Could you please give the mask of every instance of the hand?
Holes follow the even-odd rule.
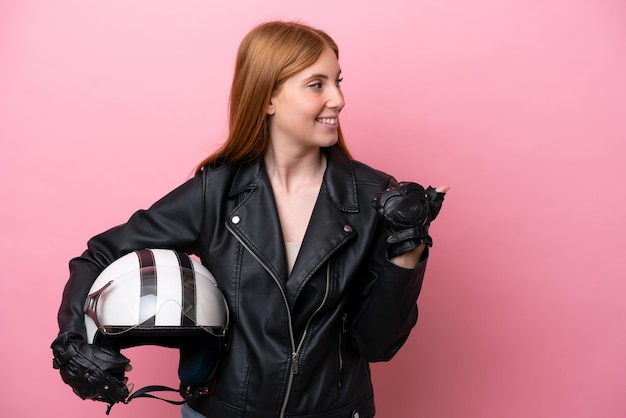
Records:
[[[53,367],[60,370],[63,381],[70,386],[77,395],[83,399],[89,399],[106,402],[111,405],[126,400],[133,387],[133,384],[127,385],[127,379],[124,375],[125,371],[129,371],[133,368],[129,365],[129,359],[112,349],[92,344],[88,344],[82,336],[72,333],[63,333],[51,345],[54,354]]]
[[[436,189],[432,187],[425,189],[420,184],[409,182],[402,182],[377,194],[372,203],[374,207],[384,218],[388,236],[388,256],[391,258],[407,252],[416,248],[422,244],[432,246],[432,239],[428,234],[430,224],[437,216],[441,208],[445,193],[449,190],[449,186],[443,186]]]

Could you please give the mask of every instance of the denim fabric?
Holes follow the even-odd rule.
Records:
[[[206,417],[193,409],[188,405],[184,404],[181,409],[181,418],[206,418]]]

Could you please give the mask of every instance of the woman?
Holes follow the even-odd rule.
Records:
[[[183,417],[373,417],[375,412],[368,362],[388,360],[402,347],[417,319],[417,301],[426,265],[427,247],[431,242],[426,229],[440,208],[446,187],[425,190],[413,183],[397,183],[393,177],[350,159],[337,119],[344,106],[337,44],[322,31],[294,22],[268,22],[255,28],[243,39],[238,52],[230,102],[230,134],[222,147],[199,165],[195,176],[144,211],[137,211],[126,223],[90,239],[86,253],[70,262],[71,273],[59,313],[60,334],[53,346],[56,360],[62,358],[71,343],[97,350],[84,342],[83,304],[92,282],[107,265],[128,252],[143,248],[169,248],[196,254],[215,277],[228,303],[230,314],[229,348],[221,357],[217,383],[212,395],[190,400],[181,413]],[[120,379],[127,361],[120,360],[115,369]]]

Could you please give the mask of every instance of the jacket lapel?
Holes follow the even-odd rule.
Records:
[[[359,211],[358,198],[355,177],[350,160],[337,146],[325,150],[328,162],[322,186],[294,267],[287,283],[287,292],[291,301],[295,301],[302,288],[313,274],[341,247],[357,235],[356,228],[345,219],[344,212],[353,213]]]
[[[237,236],[244,245],[264,267],[271,274],[284,285],[287,275],[286,256],[282,232],[272,189],[261,159],[259,158],[255,162],[241,167],[232,185],[230,197],[239,196],[240,202],[230,214],[229,219],[229,227]]]
[[[315,207],[294,267],[287,283],[287,292],[290,301],[295,301],[302,288],[309,279],[328,259],[337,250],[356,235],[356,231],[346,220],[342,213],[333,203],[329,197],[327,188],[323,185]]]

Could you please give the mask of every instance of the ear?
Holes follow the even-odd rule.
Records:
[[[273,98],[269,100],[271,101],[270,102],[267,108],[266,113],[269,115],[274,115],[275,113],[275,107],[273,102]]]

